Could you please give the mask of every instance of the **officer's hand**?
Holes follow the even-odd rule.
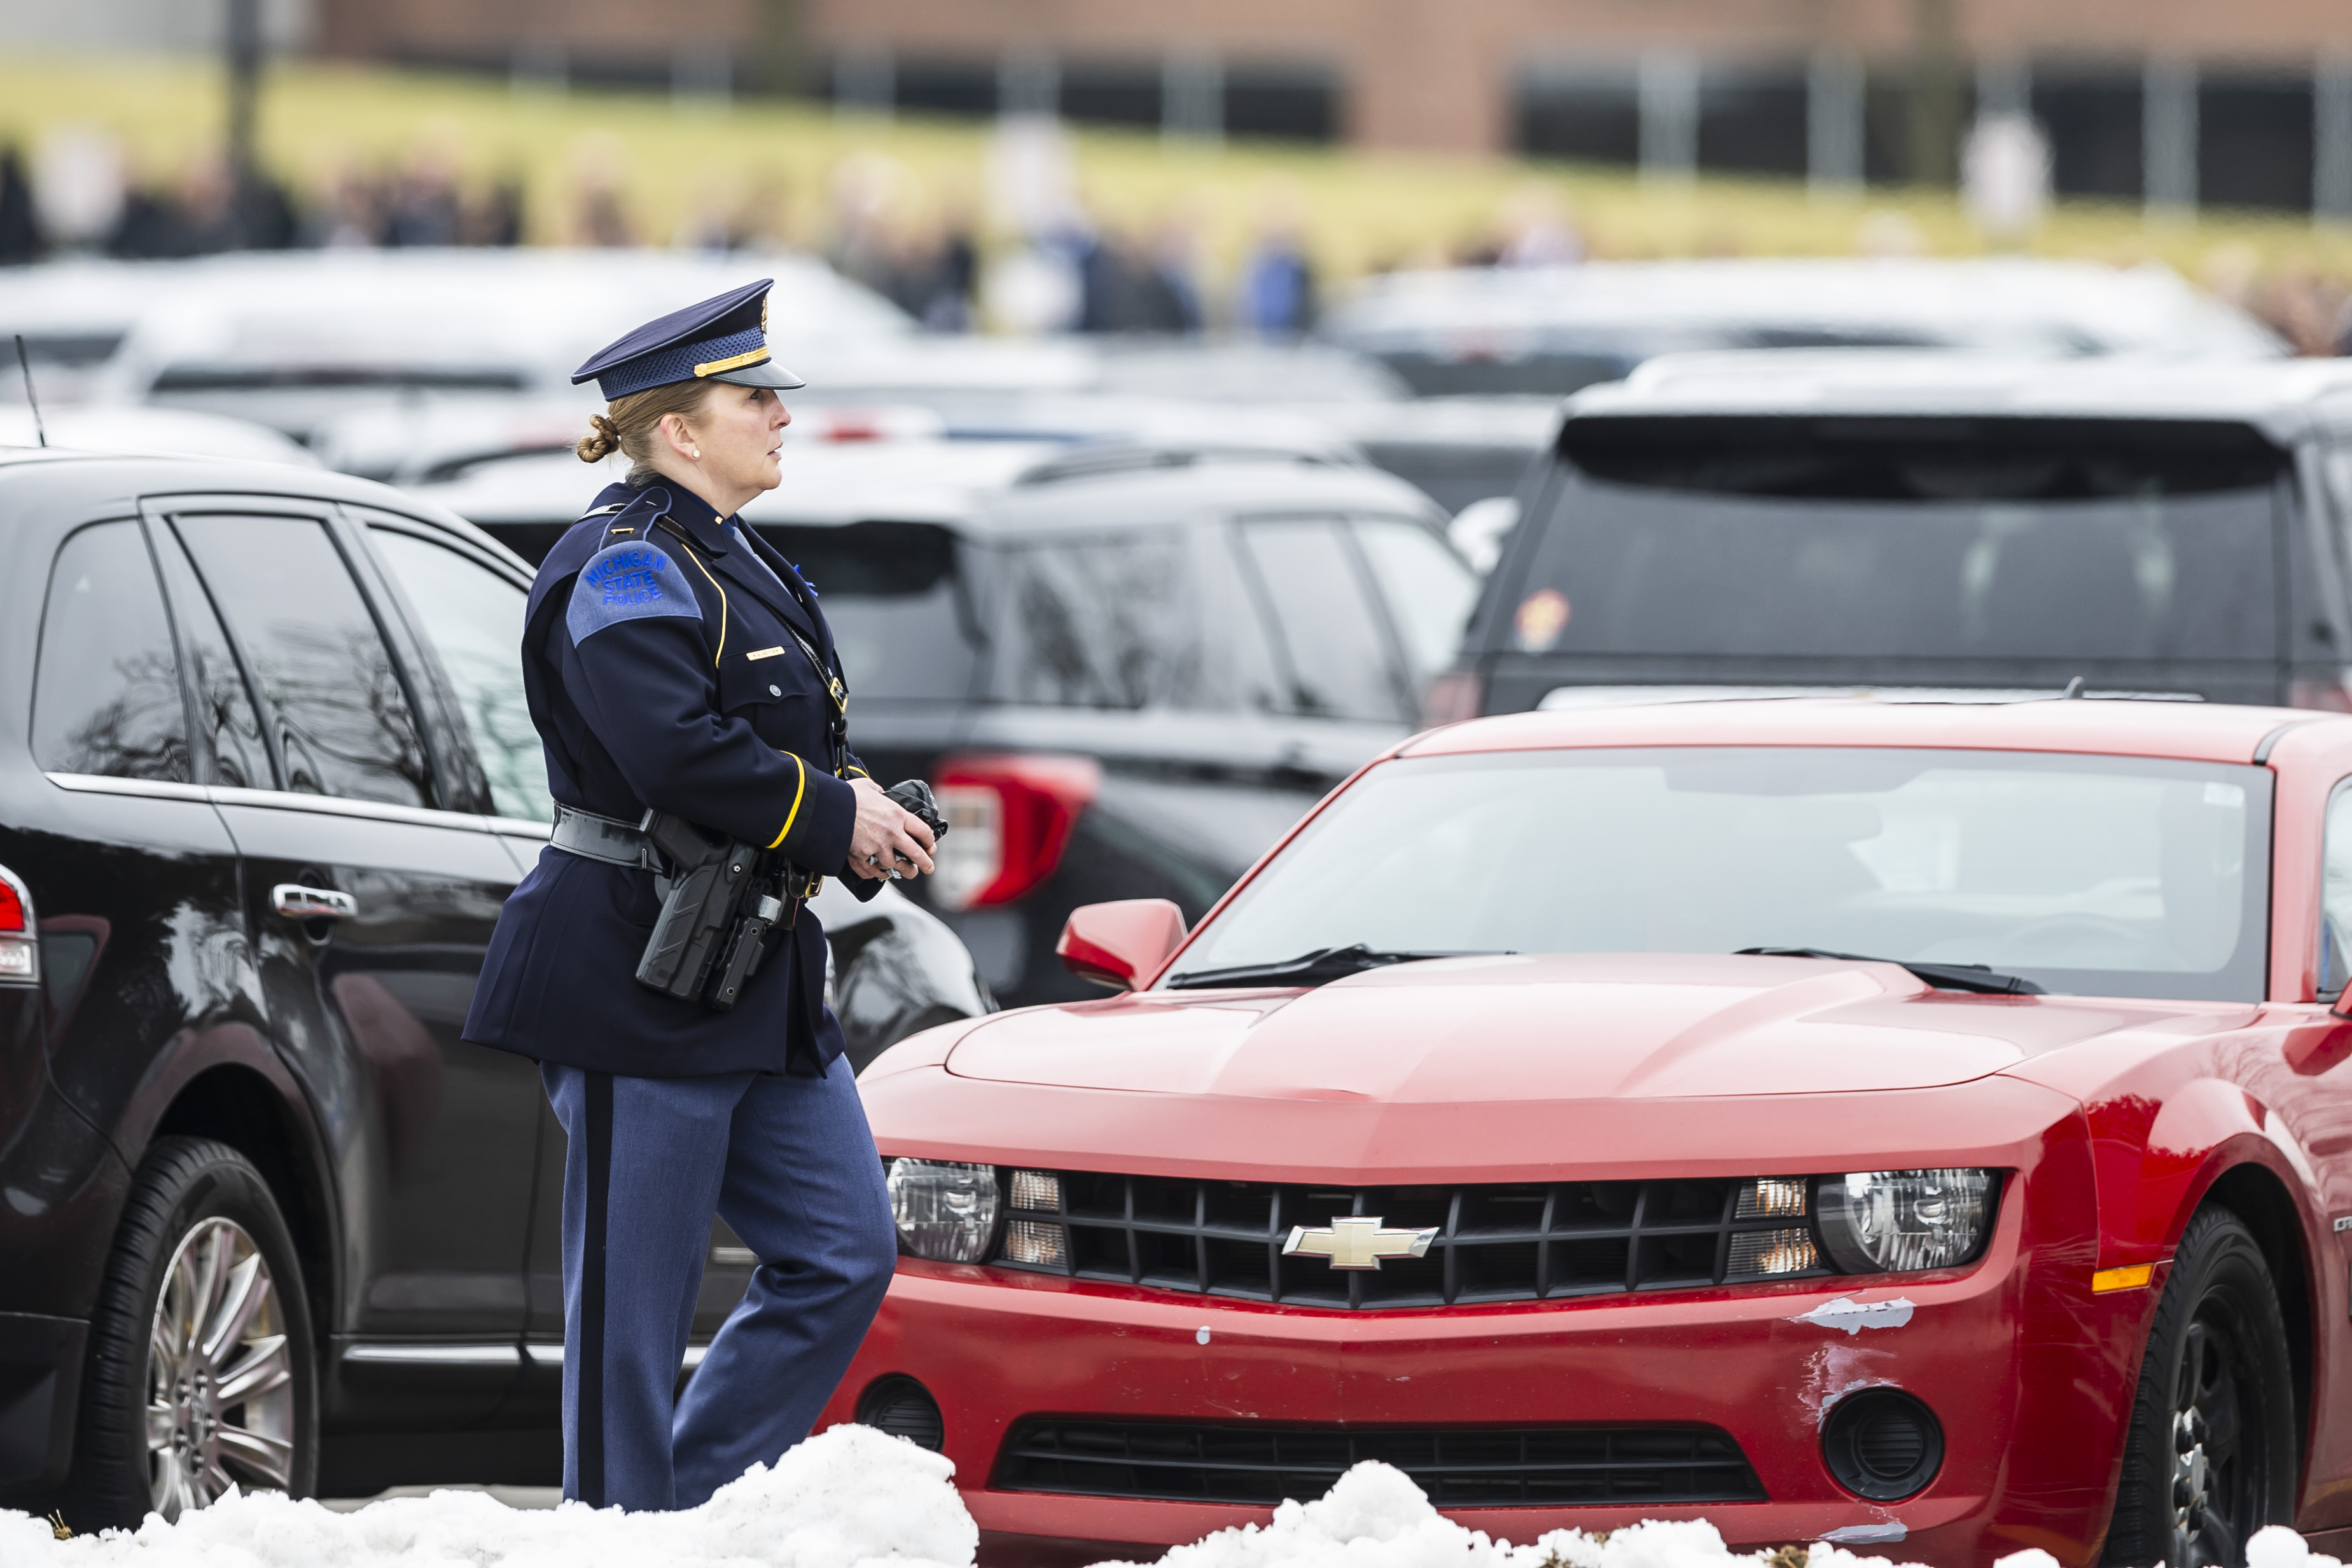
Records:
[[[894,870],[906,876],[932,871],[933,835],[921,821],[890,800],[882,788],[869,778],[860,777],[849,780],[856,793],[856,817],[852,834],[848,866],[852,873],[875,879],[885,878]]]

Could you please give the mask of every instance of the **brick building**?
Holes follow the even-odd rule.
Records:
[[[814,92],[865,110],[985,114],[1029,109],[1194,136],[1278,136],[1447,152],[1504,151],[1633,163],[1664,180],[1700,168],[1801,174],[1826,183],[1949,177],[1959,130],[1979,108],[2029,107],[2051,132],[2059,190],[2179,204],[2246,204],[2352,217],[2352,4],[2339,0],[1194,0],[1183,6],[1134,0],[307,0],[310,47],[328,55],[711,90]]]

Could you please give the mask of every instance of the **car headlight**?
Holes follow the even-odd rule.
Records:
[[[932,1260],[976,1263],[984,1260],[993,1237],[1002,1202],[995,1167],[985,1165],[899,1157],[892,1162],[887,1182],[900,1247],[910,1255]]]
[[[1989,1234],[1996,1173],[1986,1169],[1944,1168],[1852,1173],[1821,1178],[1818,1195],[1819,1224],[1825,1246],[1836,1266],[1846,1271],[1867,1273],[1938,1269],[1966,1263],[1976,1255]]]

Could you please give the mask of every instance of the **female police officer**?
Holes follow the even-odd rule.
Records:
[[[578,449],[591,462],[618,447],[635,465],[550,552],[531,590],[522,654],[530,713],[544,745],[558,819],[551,843],[501,912],[464,1037],[534,1058],[568,1139],[563,1193],[565,1496],[636,1510],[694,1506],[755,1461],[772,1461],[804,1437],[869,1326],[893,1269],[894,1230],[880,1165],[823,989],[826,949],[816,919],[798,906],[818,876],[832,874],[868,899],[889,873],[929,871],[930,832],[866,777],[845,747],[845,694],[824,616],[793,568],[737,521],[736,510],[779,480],[777,449],[788,417],[776,391],[804,384],[768,359],[764,280],[646,324],[582,365],[610,402]],[[725,1011],[648,988],[633,978],[661,906],[656,871],[677,872],[639,833],[650,808],[756,852],[779,873],[762,961]],[[672,1406],[714,1209],[762,1261],[682,1398]]]

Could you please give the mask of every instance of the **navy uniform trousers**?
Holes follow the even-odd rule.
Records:
[[[895,1230],[881,1166],[847,1061],[835,1058],[822,1077],[756,1072],[655,1080],[543,1063],[542,1081],[569,1140],[562,1205],[566,1335],[562,1399],[566,1497],[635,1511],[694,1507],[755,1462],[772,1463],[805,1436],[845,1373],[886,1292],[895,1262]],[[698,1298],[714,1209],[760,1260],[747,1293],[717,1335],[682,1397],[672,1400]]]

